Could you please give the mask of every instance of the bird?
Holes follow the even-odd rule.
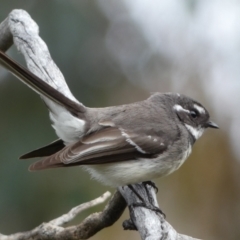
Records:
[[[178,169],[190,155],[194,144],[207,128],[219,128],[217,124],[210,120],[210,115],[206,108],[200,103],[191,98],[179,93],[152,93],[149,98],[142,101],[123,105],[100,108],[90,108],[77,101],[69,98],[17,63],[3,52],[0,51],[0,64],[41,96],[48,107],[52,125],[59,139],[43,147],[39,148],[21,156],[20,159],[26,159],[39,157],[43,158],[29,166],[29,171],[35,171],[53,168],[79,166],[90,173],[91,177],[105,185],[116,187],[153,180],[170,174]]]

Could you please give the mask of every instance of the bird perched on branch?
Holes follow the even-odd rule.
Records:
[[[93,178],[107,185],[116,186],[126,185],[150,180],[167,175],[178,169],[188,157],[191,153],[193,144],[203,133],[206,128],[219,128],[214,122],[210,121],[208,111],[198,102],[181,94],[171,93],[155,93],[147,99],[143,101],[119,106],[115,106],[103,108],[89,108],[85,106],[77,101],[72,100],[21,66],[11,59],[4,53],[0,51],[0,64],[2,65],[18,78],[41,96],[45,102],[49,110],[53,128],[54,128],[59,139],[46,146],[30,152],[20,157],[22,159],[38,157],[43,157],[42,159],[32,164],[29,169],[34,171],[51,168],[76,166],[81,165],[90,173]]]

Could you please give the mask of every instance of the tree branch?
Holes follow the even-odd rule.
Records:
[[[47,223],[43,223],[37,227],[30,231],[8,235],[9,236],[0,234],[0,240],[23,240],[27,239],[36,240],[75,239],[88,239],[102,229],[112,225],[122,214],[126,206],[126,204],[124,200],[121,196],[119,192],[116,192],[105,207],[103,211],[98,213],[94,213],[89,216],[79,225],[65,228],[60,226],[67,223],[77,216],[81,212],[89,208],[100,204],[106,201],[110,196],[110,192],[106,192],[101,196],[89,202],[80,205],[76,207],[71,210],[66,214]]]
[[[143,203],[141,201],[127,185],[123,187],[119,187],[118,189],[126,201],[130,211],[130,220],[124,221],[123,225],[125,229],[131,229],[132,226],[135,226],[139,233],[142,239],[149,240],[154,240],[158,239],[165,240],[200,240],[195,238],[194,238],[181,234],[177,233],[177,232],[166,220],[163,214],[149,209],[144,206],[134,206],[138,203]],[[132,185],[134,188],[143,199],[147,206],[154,206],[159,208],[156,196],[155,188],[151,185],[146,184],[142,183],[143,184],[136,184]]]
[[[13,39],[11,31],[10,31],[8,23],[9,23],[9,19],[7,17],[0,25],[0,49],[5,52],[6,50],[7,52],[8,48],[10,48],[13,43]]]

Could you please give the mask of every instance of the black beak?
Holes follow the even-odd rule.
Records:
[[[210,121],[208,122],[207,122],[206,126],[212,128],[214,128],[219,129],[218,125],[215,123],[211,121]]]

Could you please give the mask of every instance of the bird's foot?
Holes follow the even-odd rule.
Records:
[[[148,185],[154,188],[156,193],[158,193],[158,188],[154,182],[150,181],[145,181],[141,183],[146,186]]]
[[[157,214],[161,214],[164,218],[164,219],[166,218],[166,214],[159,208],[147,203],[143,202],[138,202],[134,203],[130,206],[133,207],[143,207],[145,208],[153,211]]]

